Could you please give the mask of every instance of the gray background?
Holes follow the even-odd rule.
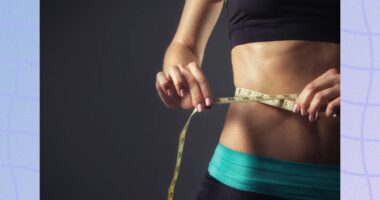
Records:
[[[99,0],[83,1],[41,1],[41,166],[41,199],[82,199],[166,199],[167,189],[173,173],[177,148],[178,136],[191,110],[168,109],[162,104],[155,90],[155,75],[161,68],[164,53],[176,30],[184,1],[103,1]],[[176,199],[189,200],[194,198],[222,129],[227,106],[218,105],[213,108],[193,117],[185,147],[184,159],[175,194]],[[202,66],[215,96],[233,95],[234,90],[232,76],[228,35],[227,14],[224,9],[219,21],[209,41]]]

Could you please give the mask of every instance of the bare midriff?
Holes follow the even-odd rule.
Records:
[[[309,122],[308,117],[298,114],[256,102],[233,103],[229,107],[219,142],[234,150],[279,159],[311,163],[333,165],[338,165],[340,160],[340,117],[327,117],[321,112],[318,120],[314,122]],[[287,40],[285,41],[255,42],[235,46],[231,51],[234,81],[235,86],[254,90],[266,94],[277,94],[300,93],[307,84],[331,68],[336,68],[339,72],[340,60],[340,47],[338,43]]]

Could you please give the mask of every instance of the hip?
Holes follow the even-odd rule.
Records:
[[[212,200],[216,196],[225,196],[226,191],[232,195],[236,195],[232,199],[296,199],[302,200],[309,199],[339,199],[340,187],[340,166],[320,165],[294,162],[253,155],[235,151],[219,143],[217,146],[209,164],[208,172],[202,185],[202,190],[198,195],[199,199]],[[207,190],[214,190],[208,194]]]
[[[227,113],[224,126],[220,138],[219,142],[235,150],[248,153],[267,156],[280,159],[314,163],[329,164],[339,164],[340,158],[340,118],[328,118],[323,115],[315,122],[311,122],[306,118],[288,111],[276,108],[256,102],[248,102],[244,103],[238,103],[230,105]]]

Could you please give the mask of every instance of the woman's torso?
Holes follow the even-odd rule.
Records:
[[[328,118],[321,114],[317,122],[309,122],[307,117],[256,102],[230,104],[220,139],[221,143],[235,150],[260,155],[281,159],[322,164],[339,164],[340,148],[339,144],[340,122],[339,118]],[[268,94],[300,93],[307,84],[331,68],[336,68],[339,72],[340,58],[339,43],[303,41],[299,40],[285,40],[281,41],[253,42],[235,46],[231,52],[235,87],[245,88]]]

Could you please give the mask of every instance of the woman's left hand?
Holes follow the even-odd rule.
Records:
[[[294,113],[300,112],[302,116],[309,116],[309,121],[315,121],[318,117],[318,112],[323,106],[327,106],[325,111],[325,115],[329,117],[333,115],[334,111],[340,108],[340,75],[336,69],[332,68],[327,71],[323,74],[308,84],[307,85],[300,94],[297,99],[293,111]]]

